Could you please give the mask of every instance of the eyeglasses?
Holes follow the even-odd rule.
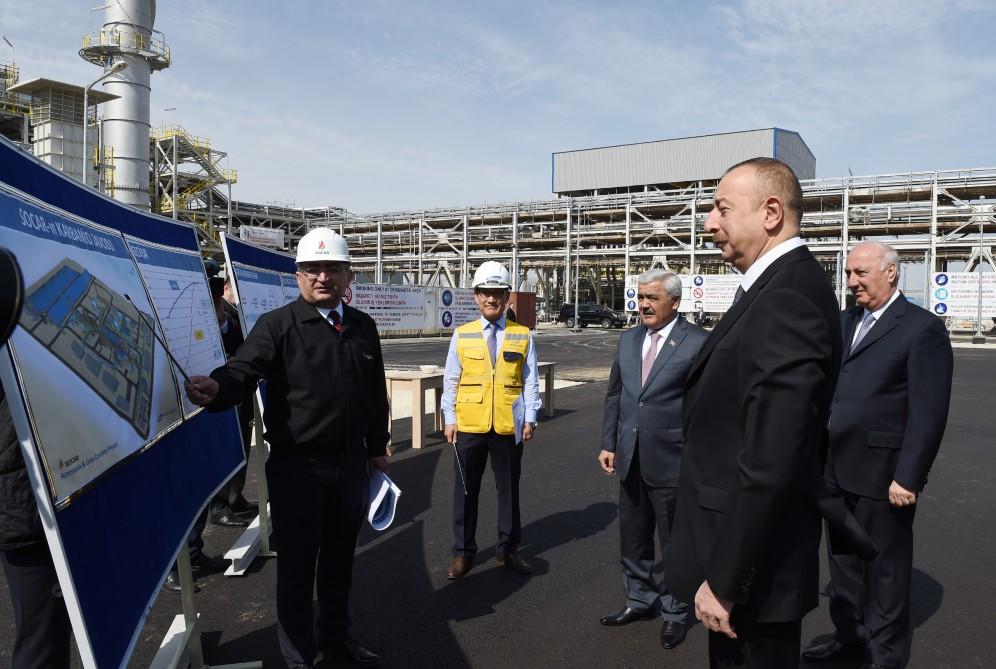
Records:
[[[492,298],[499,301],[507,299],[510,291],[506,289],[493,289],[477,288],[474,293],[484,299]]]
[[[297,272],[310,281],[316,281],[320,279],[323,273],[327,279],[342,274],[348,271],[348,268],[339,266],[325,267],[312,267],[299,267]]]

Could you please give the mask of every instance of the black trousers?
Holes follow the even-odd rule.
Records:
[[[685,622],[687,615],[687,605],[673,597],[666,586],[666,573],[660,583],[654,571],[657,564],[654,535],[656,530],[661,550],[661,563],[665,558],[674,517],[677,487],[656,487],[647,485],[642,476],[637,453],[635,454],[626,479],[620,482],[619,509],[621,560],[624,587],[627,597],[627,606],[637,610],[653,609],[660,612],[663,618],[668,621]]]
[[[15,632],[11,669],[68,669],[70,660],[71,625],[48,547],[44,542],[28,547],[0,552],[11,600],[15,626]]]
[[[710,669],[796,669],[800,666],[801,621],[773,623],[759,623],[738,619],[735,606],[731,621],[738,638],[731,639],[719,633],[709,632],[708,638]]]
[[[356,540],[362,522],[368,491],[366,452],[355,447],[338,459],[316,459],[273,452],[266,464],[273,529],[278,548],[276,586],[278,634],[282,654],[289,665],[313,662],[319,648],[349,638],[348,602]],[[319,608],[317,644],[313,630],[313,594],[316,584]]]
[[[879,555],[867,562],[855,556],[829,554],[830,582],[829,590],[830,614],[836,628],[836,637],[843,642],[859,641],[865,644],[867,661],[892,669],[904,668],[909,660],[912,635],[910,600],[913,552],[913,538],[912,529],[916,505],[897,508],[891,506],[887,500],[878,500],[851,494],[838,488],[834,491],[842,495],[848,507],[879,549]]]
[[[251,430],[254,417],[253,399],[237,406],[237,413],[246,460],[246,465],[240,468],[210,502],[210,512],[212,519],[234,512],[244,511],[245,500],[243,493],[247,477],[247,469],[251,445]]]
[[[459,432],[457,440],[458,453],[466,479],[467,494],[465,496],[458,463],[454,460],[453,527],[454,533],[453,556],[473,557],[477,553],[476,532],[478,521],[478,502],[482,479],[489,455],[497,489],[498,503],[498,537],[496,547],[497,555],[507,555],[515,552],[521,539],[521,526],[519,500],[519,484],[521,472],[522,444],[517,444],[513,435],[499,435],[492,431],[485,434]]]

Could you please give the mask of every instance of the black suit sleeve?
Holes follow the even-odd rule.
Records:
[[[602,438],[602,449],[611,452],[616,452],[620,404],[620,400],[622,389],[622,384],[620,366],[620,350],[622,346],[622,336],[617,348],[610,374],[603,415]]]
[[[231,359],[224,365],[212,371],[210,375],[219,385],[219,391],[215,399],[206,406],[211,411],[222,411],[250,400],[260,380],[266,377],[278,358],[278,346],[271,319],[264,314]]]
[[[370,319],[370,327],[372,331],[370,336],[375,362],[374,368],[380,372],[373,375],[372,380],[373,385],[370,390],[371,416],[365,436],[365,440],[367,451],[367,457],[371,458],[385,455],[387,446],[391,436],[390,432],[387,428],[390,411],[388,399],[382,349],[378,332],[372,319]]]
[[[780,526],[791,501],[799,499],[799,490],[813,480],[813,473],[818,471],[821,420],[825,421],[825,406],[833,343],[832,328],[816,305],[795,290],[784,288],[765,290],[750,307],[735,361],[740,386],[743,390],[739,419],[743,445],[738,455],[738,487],[732,490],[706,561],[705,576],[712,590],[721,598],[738,603],[746,602],[752,577],[761,569],[776,529]]]
[[[908,489],[919,491],[923,489],[930,469],[938,451],[946,425],[949,407],[953,370],[953,352],[948,335],[941,319],[931,317],[926,327],[921,328],[912,343],[907,362],[907,391],[908,410],[904,437],[894,478],[899,484]]]

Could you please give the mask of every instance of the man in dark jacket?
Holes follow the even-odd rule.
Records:
[[[798,666],[802,616],[818,604],[820,518],[813,490],[822,485],[822,454],[829,407],[841,360],[839,308],[825,272],[799,237],[803,195],[797,178],[785,163],[762,157],[732,167],[721,180],[705,227],[725,260],[743,274],[736,300],[702,347],[688,374],[684,404],[684,440],[676,515],[667,560],[668,585],[676,597],[694,602],[696,615],[708,630],[711,668],[785,669]]]
[[[13,669],[69,669],[71,627],[23,458],[2,387],[0,387],[0,555],[9,589],[16,630],[11,665]]]
[[[910,593],[913,564],[913,522],[919,496],[941,444],[948,414],[953,370],[952,348],[942,319],[907,301],[899,289],[899,254],[883,242],[867,241],[857,244],[848,256],[845,272],[857,304],[841,314],[846,349],[829,425],[830,446],[825,478],[831,490],[839,494],[880,550],[876,558],[865,562],[853,556],[829,554],[830,585],[828,589],[831,617],[836,628],[834,639],[808,647],[802,655],[809,660],[835,661],[848,656],[865,657],[868,669],[898,669],[907,665],[912,637]]]
[[[262,315],[234,357],[208,377],[195,376],[184,385],[190,400],[211,410],[223,410],[250,399],[259,381],[267,380],[264,421],[271,452],[266,466],[274,531],[280,548],[277,563],[277,605],[278,633],[283,656],[289,667],[312,667],[319,651],[362,664],[376,664],[380,657],[360,645],[350,634],[348,608],[354,551],[367,499],[369,470],[387,471],[388,405],[382,354],[375,322],[367,315],[341,302],[352,278],[345,239],[326,228],[317,228],[300,239],[297,256],[299,300]],[[312,597],[317,582],[319,608],[317,644],[313,631]]]
[[[627,600],[623,609],[600,618],[603,625],[617,626],[660,614],[663,620],[660,636],[663,647],[672,650],[685,639],[687,604],[674,598],[667,587],[667,573],[661,575],[655,557],[654,534],[656,530],[662,556],[667,553],[674,514],[682,444],[682,404],[685,377],[708,333],[678,315],[682,291],[681,279],[673,273],[654,268],[638,276],[638,297],[641,325],[627,331],[620,338],[610,376],[603,417],[602,448],[597,459],[605,472],[620,477],[619,514],[622,574]]]

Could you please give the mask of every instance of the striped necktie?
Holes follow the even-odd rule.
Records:
[[[342,324],[341,318],[337,311],[333,309],[329,314],[329,319],[332,325],[336,331],[340,333],[344,330],[344,326]]]
[[[875,323],[876,320],[873,314],[869,312],[866,314],[861,323],[856,336],[850,348],[849,352],[854,351],[865,336]]]

